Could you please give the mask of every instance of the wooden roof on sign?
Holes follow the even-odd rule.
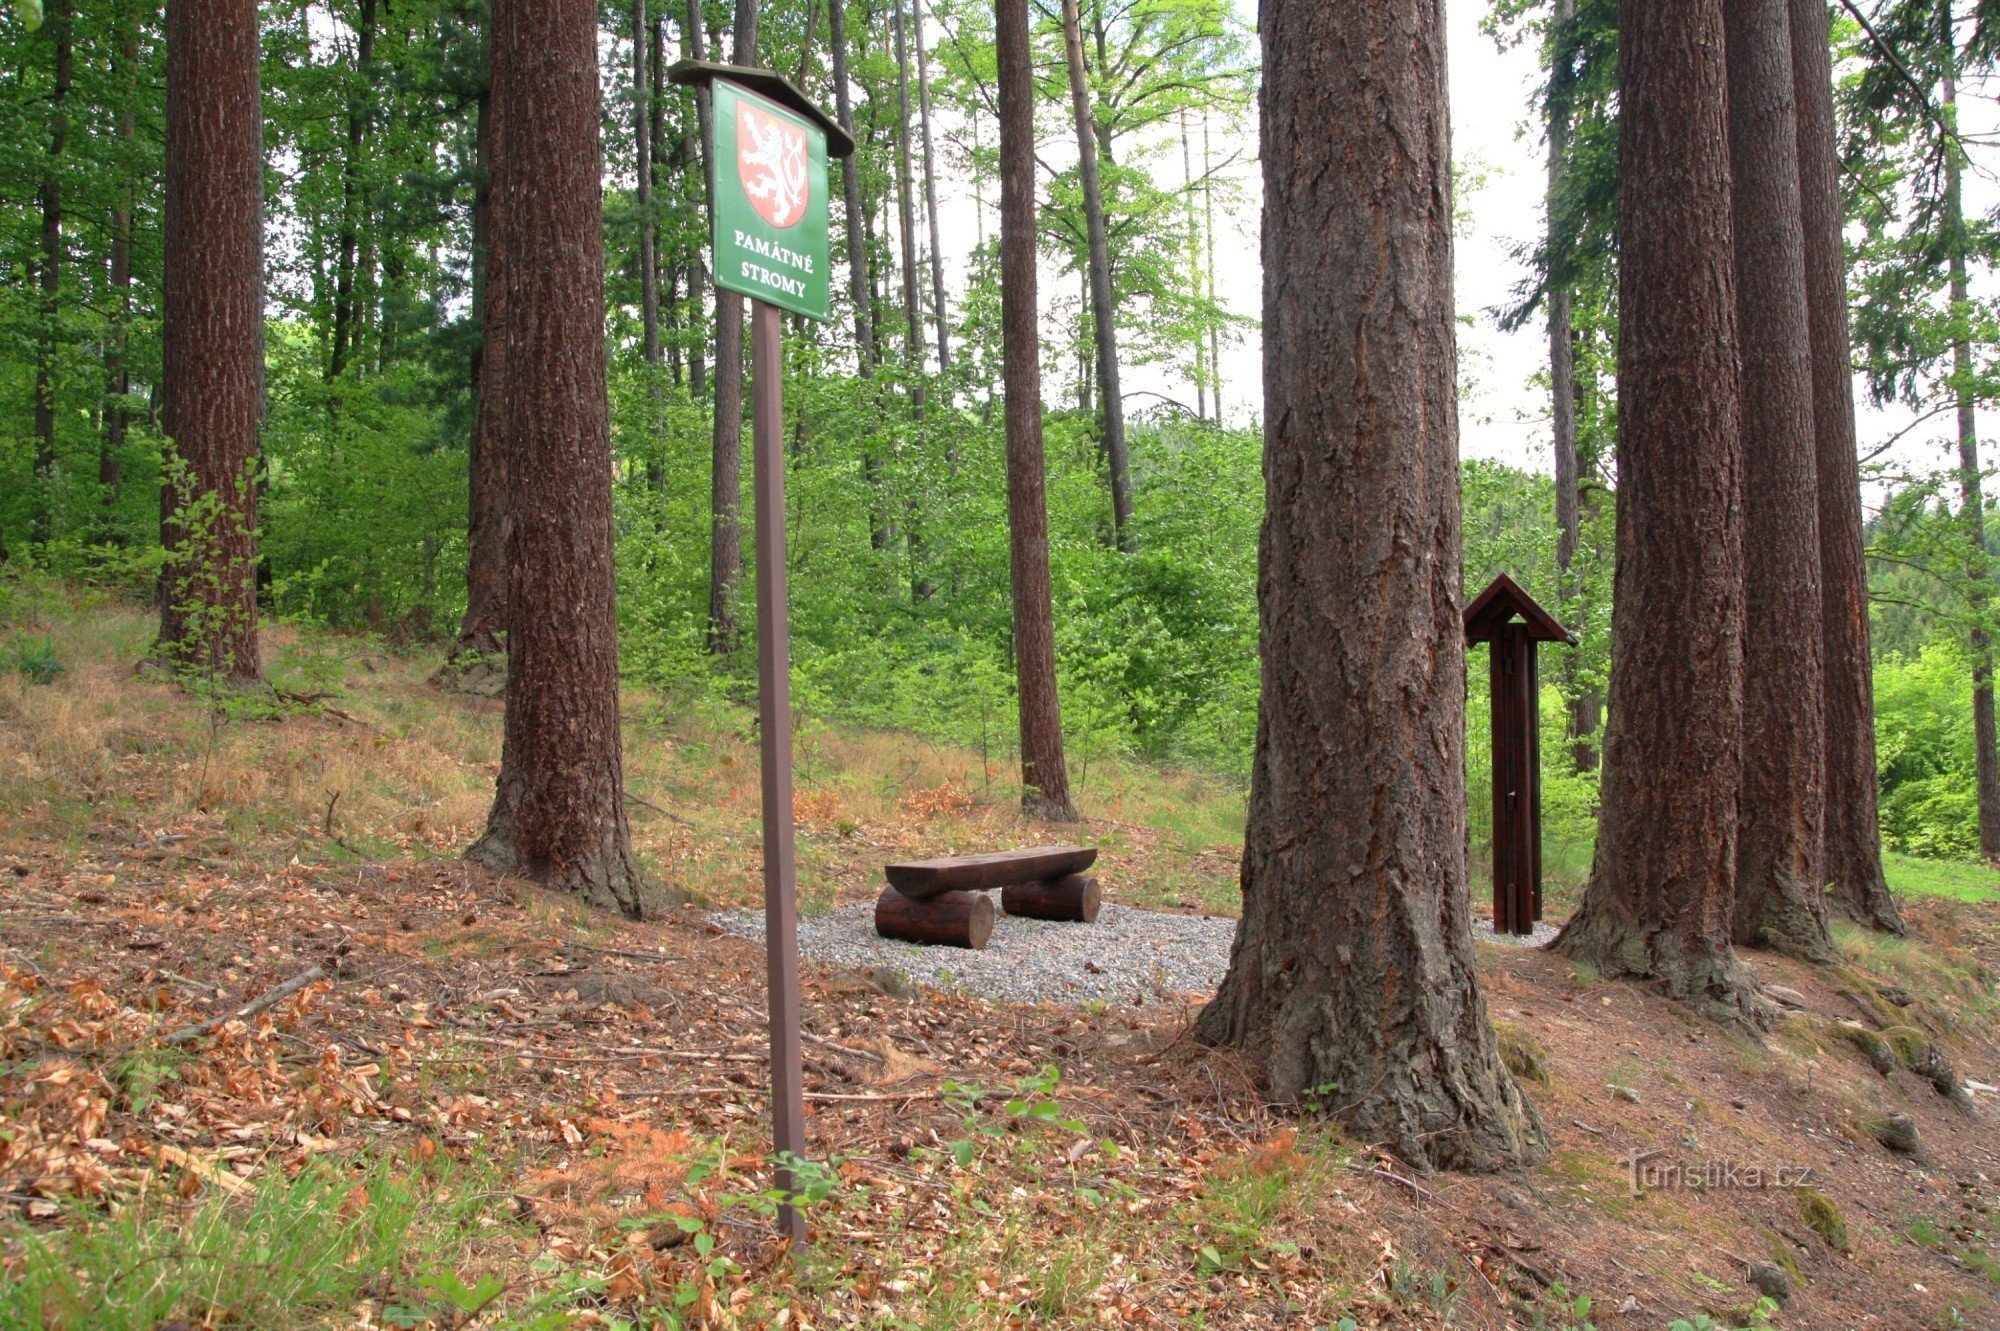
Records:
[[[1490,641],[1498,637],[1501,628],[1517,618],[1525,621],[1530,640],[1578,644],[1578,639],[1503,572],[1466,608],[1463,615],[1468,642]]]
[[[675,85],[693,87],[705,86],[719,78],[735,83],[799,114],[825,132],[829,157],[839,159],[851,155],[855,146],[851,136],[832,118],[828,116],[782,75],[767,69],[740,66],[719,62],[684,59],[670,66],[666,72],[667,80]]]

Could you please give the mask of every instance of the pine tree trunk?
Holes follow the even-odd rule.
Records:
[[[1094,120],[1088,72],[1085,65],[1077,0],[1063,0],[1062,17],[1073,115],[1080,160],[1088,245],[1088,281],[1095,345],[1095,369],[1102,406],[1103,446],[1110,478],[1114,542],[1118,549],[1129,552],[1133,547],[1131,494],[1105,215],[1099,170],[1100,144]]]
[[[870,290],[858,154],[850,154],[841,162],[844,203],[844,225],[859,374],[866,379],[873,376],[875,357],[872,330]],[[838,122],[850,135],[855,131],[848,77],[848,45],[844,0],[829,0],[832,75]]]
[[[1331,6],[1308,0],[1267,0],[1261,12],[1266,512],[1258,560],[1263,679],[1242,873],[1243,911],[1225,980],[1196,1027],[1205,1040],[1244,1048],[1261,1065],[1271,1098],[1288,1104],[1321,1095],[1357,1139],[1384,1141],[1418,1166],[1493,1170],[1527,1162],[1546,1149],[1541,1124],[1502,1063],[1478,983],[1465,862],[1464,702],[1451,186],[1442,7],[1431,0],[1375,0]]]
[[[122,494],[122,471],[128,424],[126,398],[131,389],[128,355],[132,304],[131,246],[136,182],[129,176],[118,183],[110,220],[109,277],[112,290],[112,330],[106,347],[104,424],[98,471],[102,506],[113,508]],[[138,41],[135,18],[121,7],[119,43],[114,56],[114,84],[120,103],[116,133],[128,154],[136,141]]]
[[[865,380],[872,380],[877,357],[874,335],[873,285],[869,273],[867,215],[862,192],[857,151],[841,161],[844,208],[844,228],[851,304],[853,308],[858,374]],[[848,34],[843,0],[829,0],[831,62],[838,121],[852,135],[855,131],[848,75]],[[880,498],[881,460],[871,447],[863,456],[864,475],[871,495],[870,537],[873,550],[886,550],[891,540],[891,526]]]
[[[37,482],[36,539],[47,543],[56,533],[59,458],[55,403],[56,362],[60,347],[60,293],[64,256],[62,193],[60,175],[68,134],[68,100],[73,78],[72,20],[68,0],[50,0],[45,12],[46,27],[53,46],[53,79],[49,99],[48,155],[38,191],[41,214],[38,323],[33,415],[37,442],[35,466]]]
[[[709,380],[705,355],[704,303],[709,289],[705,241],[698,236],[694,242],[689,283],[688,373],[690,390],[697,400],[707,395]],[[696,121],[693,133],[685,138],[683,165],[692,180],[699,169],[703,216],[713,207],[713,187],[708,170],[705,145],[711,141],[711,104],[707,88],[697,88],[694,98]],[[704,35],[700,19],[700,0],[688,0],[687,14],[683,24],[683,48],[687,59],[705,59]]]
[[[735,652],[739,640],[735,604],[742,568],[740,511],[744,365],[744,298],[719,287],[715,288],[715,377],[711,487],[711,560],[707,644],[710,653],[724,657]],[[756,65],[757,0],[734,0],[733,63],[745,66]]]
[[[1855,921],[1898,934],[1904,932],[1901,913],[1884,877],[1880,834],[1867,571],[1857,446],[1839,171],[1832,92],[1829,17],[1824,0],[1790,0],[1807,287],[1812,349],[1821,568],[1826,763],[1823,873],[1829,906]]]
[[[1036,230],[1033,55],[1030,47],[1028,0],[995,0],[1000,139],[1002,329],[1013,630],[1017,673],[1024,814],[1056,822],[1077,820],[1069,792],[1056,677],[1043,448]]]
[[[259,675],[255,596],[257,558],[255,484],[262,392],[262,260],[263,148],[260,104],[258,11],[254,0],[175,0],[166,15],[167,62],[163,311],[163,425],[175,457],[162,490],[162,543],[170,559],[161,580],[162,608],[158,653],[170,663],[218,677],[250,681]]]
[[[493,91],[503,132],[494,144],[492,229],[502,261],[491,276],[500,288],[493,306],[507,371],[500,397],[500,440],[514,497],[509,562],[508,684],[502,765],[487,831],[467,855],[500,873],[519,873],[637,919],[640,882],[623,805],[613,558],[612,485],[605,355],[596,6],[589,0],[496,0],[492,8]]]
[[[921,377],[925,370],[915,240],[913,168],[910,148],[909,71],[904,0],[892,0],[892,37],[897,70],[896,178],[905,337],[904,356],[911,383],[911,398],[921,416],[923,395]]]
[[[1756,1024],[1766,1019],[1753,978],[1730,944],[1742,762],[1742,639],[1744,622],[1742,464],[1722,0],[1620,0],[1621,115],[1619,445],[1612,672],[1595,865],[1582,902],[1555,946],[1605,974],[1656,980],[1668,995],[1725,1020]]]
[[[1733,935],[1735,943],[1825,962],[1837,957],[1826,924],[1821,866],[1824,807],[1824,760],[1818,510],[1811,361],[1788,0],[1725,0],[1741,398],[1745,583],[1743,766]]]
[[[947,308],[942,253],[928,60],[924,37],[922,0],[913,0],[920,115],[923,150],[923,193],[927,212],[932,300],[940,375],[949,380],[951,367]],[[956,467],[956,445],[949,447]]]
[[[634,129],[637,203],[640,216],[640,271],[642,291],[642,355],[648,367],[658,367],[662,362],[656,228],[653,207],[653,99],[648,62],[649,29],[645,0],[632,0]]]
[[[372,262],[360,255],[362,216],[365,206],[361,176],[373,75],[373,49],[376,32],[376,0],[360,0],[357,23],[355,67],[348,95],[346,119],[346,154],[343,162],[341,220],[339,235],[332,350],[326,377],[330,380],[342,375],[362,339],[364,321],[362,289],[367,285],[359,270]]]
[[[490,80],[479,96],[475,127],[475,175],[473,209],[472,320],[481,333],[470,364],[474,419],[468,462],[467,603],[457,635],[436,678],[443,687],[481,696],[501,696],[506,682],[509,546],[512,528],[507,454],[501,438],[501,395],[506,383],[501,271],[500,230],[494,224],[493,164],[501,134],[501,108]],[[486,36],[490,56],[491,27]]]
[[[2000,860],[2000,750],[1996,750],[1993,644],[1982,620],[1991,602],[1977,421],[1976,368],[1969,329],[1972,321],[1967,255],[1970,245],[1964,216],[1962,147],[1948,142],[1940,150],[1944,161],[1943,224],[1946,230],[1950,293],[1956,331],[1952,344],[1962,521],[1968,548],[1968,600],[1976,618],[1968,639],[1972,660],[1976,790],[1980,853],[1988,862]],[[1956,41],[1950,0],[1938,0],[1939,43],[1946,60],[1941,102],[1946,123],[1957,124]]]

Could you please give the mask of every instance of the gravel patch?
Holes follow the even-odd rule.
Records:
[[[799,922],[800,944],[804,957],[835,968],[861,970],[890,966],[918,984],[1018,1002],[1078,1002],[1094,1000],[1139,1006],[1215,990],[1226,971],[1236,927],[1235,919],[1175,914],[1107,904],[1094,924],[1048,922],[997,913],[994,932],[985,950],[917,945],[881,938],[874,932],[874,904],[859,902]],[[1557,926],[1539,922],[1532,936],[1494,935],[1490,919],[1473,920],[1474,937],[1508,946],[1539,947],[1556,937]],[[761,910],[714,914],[710,920],[728,934],[761,942],[765,932]]]
[[[861,970],[885,966],[900,971],[915,983],[1019,1002],[1078,1002],[1093,1000],[1140,1006],[1213,990],[1226,972],[1236,920],[1154,912],[1107,903],[1091,924],[1051,922],[999,914],[986,950],[917,945],[881,938],[874,933],[874,904],[862,902],[799,921],[800,947],[806,958],[834,967]],[[731,935],[762,941],[765,923],[761,910],[714,914],[711,921]]]
[[[1531,935],[1495,934],[1491,917],[1475,917],[1471,923],[1475,940],[1496,943],[1500,945],[1527,948],[1537,948],[1545,946],[1556,938],[1560,931],[1561,925],[1542,920],[1535,924]]]

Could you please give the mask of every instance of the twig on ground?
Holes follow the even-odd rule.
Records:
[[[164,1036],[161,1043],[170,1044],[182,1043],[199,1038],[232,1020],[248,1018],[293,995],[325,976],[324,969],[316,964],[299,975],[271,989],[257,999],[234,1010]]]

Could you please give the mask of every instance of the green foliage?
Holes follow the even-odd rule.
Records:
[[[1891,654],[1875,670],[1878,766],[1881,776],[1881,807],[1884,842],[1889,848],[1913,855],[1940,858],[1967,858],[1977,852],[1977,807],[1970,671],[1962,646],[1950,639],[1925,644],[1912,659]]]

